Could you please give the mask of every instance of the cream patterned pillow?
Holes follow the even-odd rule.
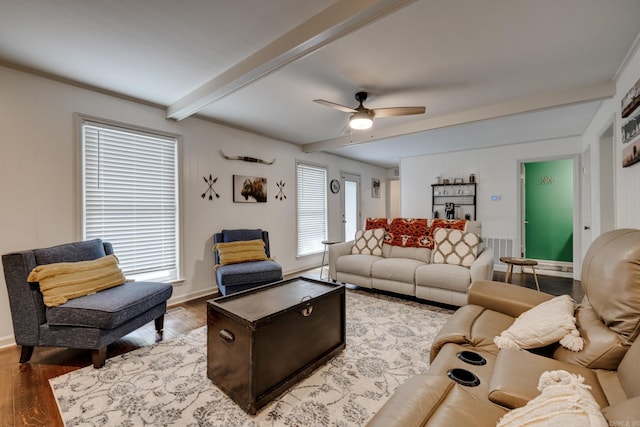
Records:
[[[476,234],[459,230],[451,229],[437,228],[434,233],[434,242],[433,263],[438,264],[452,264],[470,267],[477,257],[480,249],[481,238]]]
[[[606,427],[608,424],[598,404],[590,391],[590,386],[583,384],[584,378],[562,370],[556,371],[546,371],[540,377],[538,387],[541,394],[530,401],[523,407],[512,410],[503,416],[498,423],[496,427],[518,427],[522,426],[557,427],[579,426],[590,427]]]
[[[494,338],[495,344],[501,349],[507,348],[518,349],[528,349],[542,347],[559,341],[560,345],[572,351],[579,351],[583,348],[584,342],[576,328],[574,315],[575,303],[569,295],[561,295],[538,305],[522,313],[507,330],[503,331],[500,336]]]
[[[361,230],[356,232],[354,244],[353,243],[351,254],[362,254],[382,256],[382,247],[385,235],[385,229],[379,228],[377,229],[372,229],[363,231]]]

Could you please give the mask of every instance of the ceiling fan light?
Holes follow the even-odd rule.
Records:
[[[372,125],[373,121],[371,117],[368,113],[363,111],[360,111],[355,113],[351,116],[349,124],[352,129],[356,129],[360,130],[365,129],[369,129]]]

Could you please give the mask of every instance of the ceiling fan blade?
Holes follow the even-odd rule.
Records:
[[[358,111],[354,109],[349,107],[348,107],[335,103],[328,101],[320,99],[313,100],[313,101],[319,104],[339,110],[346,113],[354,113]]]
[[[416,106],[411,107],[397,107],[383,108],[373,109],[374,115],[375,118],[382,117],[387,117],[400,116],[420,114],[424,114],[426,110],[424,106],[420,107]]]

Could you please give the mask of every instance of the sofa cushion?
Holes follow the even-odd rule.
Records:
[[[66,303],[68,300],[81,297],[113,287],[121,285],[125,282],[125,277],[122,271],[118,266],[118,260],[115,255],[109,255],[94,260],[45,264],[37,266],[32,270],[27,279],[30,282],[38,282],[45,305],[52,307]]]
[[[478,256],[480,247],[480,237],[474,234],[454,229],[437,228],[434,232],[434,249],[432,255],[432,263],[459,265],[470,267]]]
[[[358,275],[367,277],[371,277],[372,267],[374,263],[383,259],[382,257],[372,255],[360,254],[353,254],[341,256],[336,260],[336,270],[340,272]]]
[[[282,279],[282,268],[276,261],[252,261],[241,263],[224,265],[217,268],[216,275],[217,283],[222,286],[228,286],[241,285],[249,283],[268,283],[277,281]]]
[[[213,248],[218,254],[220,265],[224,265],[254,261],[263,261],[267,260],[265,249],[265,242],[261,239],[256,239],[254,240],[243,240],[217,243]]]
[[[500,351],[495,359],[495,365],[490,376],[488,398],[493,402],[511,409],[525,406],[527,402],[537,397],[540,393],[537,387],[540,376],[546,371],[555,370],[566,370],[576,375],[583,377],[585,384],[591,387],[591,393],[602,408],[610,404],[610,394],[620,389],[619,380],[611,389],[606,391],[602,386],[602,375],[597,371],[580,366],[567,364],[533,352],[510,349],[505,349]],[[608,371],[613,376],[617,378],[616,372]],[[443,351],[448,347],[444,345]]]
[[[640,246],[638,242],[640,238],[640,230],[620,229],[601,236],[594,241],[585,255],[582,268],[582,285],[593,309],[602,321],[606,325],[613,331],[621,335],[629,344],[634,341],[640,332],[640,261]]]
[[[100,238],[86,241],[65,244],[47,248],[37,249],[33,250],[37,265],[66,262],[74,262],[91,260],[103,257],[106,255],[103,242]]]
[[[528,349],[542,347],[559,341],[562,346],[574,351],[582,349],[583,341],[576,328],[574,315],[575,304],[572,298],[565,294],[544,302],[526,311],[519,316],[510,327],[495,338],[495,343],[499,348]]]
[[[589,386],[583,384],[584,379],[563,370],[544,372],[540,377],[538,385],[541,394],[529,402],[523,407],[512,410],[503,416],[498,423],[496,427],[525,426],[580,426],[605,427],[609,425],[601,412],[600,407],[589,390]]]
[[[420,261],[424,263],[430,263],[431,258],[432,250],[424,247],[410,247],[392,246],[387,244],[383,244],[383,256],[386,258],[407,258],[416,260]]]
[[[391,258],[387,259],[382,259],[374,263],[372,267],[372,277],[382,279],[403,282],[413,284],[415,279],[415,272],[417,267],[424,265],[421,261],[403,258]]]
[[[364,231],[360,230],[356,232],[353,246],[351,252],[353,254],[364,254],[380,256],[382,255],[382,247],[385,235],[385,230],[381,228],[377,228]]]
[[[603,413],[608,420],[619,420],[619,425],[632,425],[640,419],[640,395],[626,400],[624,400],[603,409]],[[612,422],[611,425],[615,425]]]
[[[73,299],[62,305],[55,307],[47,307],[46,314],[48,324],[54,326],[78,326],[93,327],[103,329],[112,329],[133,318],[166,301],[172,295],[172,284],[149,282],[128,282],[122,285],[79,298]]]
[[[589,299],[585,296],[577,308],[576,313],[576,323],[581,336],[584,338],[584,346],[582,350],[578,352],[568,350],[561,346],[558,346],[553,355],[554,358],[565,362],[579,365],[594,369],[602,369],[615,370],[624,356],[628,348],[624,338],[605,325],[589,303]]]
[[[432,344],[430,354],[430,360],[433,361],[442,347],[448,343],[454,343],[462,345],[468,345],[475,348],[486,351],[492,354],[498,354],[499,350],[494,341],[494,337],[513,323],[514,318],[508,315],[497,312],[498,311],[489,310],[477,305],[467,305],[459,308],[456,312],[445,324],[438,333]]]
[[[367,424],[368,427],[411,426],[494,426],[507,409],[489,402],[481,397],[481,387],[465,387],[451,380],[445,375],[427,375],[415,375],[399,386],[391,397]]]
[[[455,265],[443,264],[427,264],[417,267],[415,275],[415,282],[417,286],[426,286],[445,289],[460,292],[466,293],[470,285],[471,278],[469,268]]]
[[[233,229],[231,230],[222,230],[221,235],[222,233],[223,242],[229,242],[261,239],[263,239],[262,229]]]
[[[482,236],[482,223],[478,221],[467,221],[464,231],[470,232],[475,234],[479,236]]]

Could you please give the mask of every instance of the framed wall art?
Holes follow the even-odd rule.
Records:
[[[640,135],[640,108],[638,108],[629,119],[626,120],[623,124],[621,130],[623,144],[629,142],[637,136]]]
[[[622,166],[627,167],[640,162],[640,78],[630,89],[621,100],[621,116],[624,120],[621,126],[621,137],[623,145],[622,158]]]
[[[640,161],[640,138],[628,145],[623,148],[622,159],[622,166],[627,167],[632,165]]]
[[[380,194],[381,188],[380,179],[376,178],[372,178],[372,198],[380,198]]]
[[[259,177],[239,175],[233,175],[233,201],[237,203],[263,203],[267,201],[267,179],[263,177]]]

